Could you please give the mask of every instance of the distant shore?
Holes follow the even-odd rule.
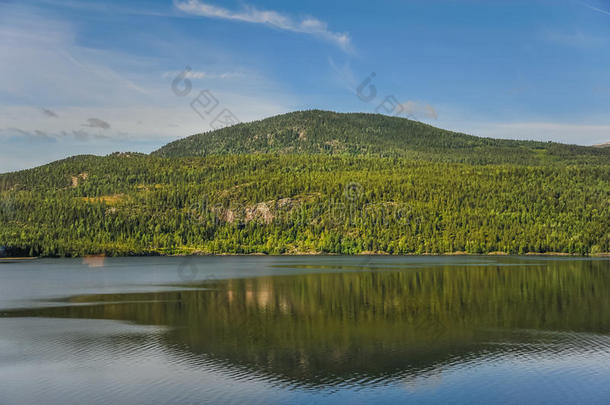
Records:
[[[513,254],[502,252],[478,253],[457,252],[445,253],[403,254],[397,255],[381,252],[365,252],[353,255],[346,255],[329,253],[313,252],[300,252],[280,254],[267,254],[258,252],[252,253],[209,253],[198,252],[190,254],[164,254],[156,253],[148,254],[118,255],[114,256],[101,254],[100,255],[68,256],[70,258],[123,257],[145,257],[149,256],[166,257],[186,257],[209,256],[219,257],[258,256],[283,257],[316,256],[341,257],[385,256],[388,257],[455,257],[460,256],[483,257],[511,256],[514,257],[559,257],[582,258],[610,258],[610,253],[602,253],[587,255],[571,254],[558,252],[536,253],[531,252],[523,254]],[[44,258],[58,258],[55,256],[36,256],[34,257],[0,257],[0,263],[7,262],[12,262],[27,261]]]

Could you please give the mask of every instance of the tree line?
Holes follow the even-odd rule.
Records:
[[[182,254],[259,253],[272,254],[317,253],[348,254],[375,253],[402,254],[436,254],[462,252],[481,254],[500,252],[509,254],[546,253],[550,252],[583,255],[610,252],[610,165],[528,165],[492,164],[483,165],[417,160],[405,157],[308,154],[253,154],[168,158],[131,153],[118,153],[106,157],[78,156],[26,171],[0,175],[0,243],[5,254],[43,256]]]

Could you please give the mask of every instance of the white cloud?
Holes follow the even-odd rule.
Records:
[[[41,164],[83,153],[104,155],[116,151],[133,151],[147,153],[162,146],[168,142],[213,129],[212,122],[218,114],[226,108],[235,114],[240,121],[246,122],[291,111],[296,103],[280,93],[274,98],[228,92],[213,91],[214,97],[219,100],[219,106],[208,116],[200,116],[190,105],[201,89],[194,88],[188,96],[177,98],[167,86],[167,94],[177,102],[172,105],[159,105],[143,104],[136,106],[101,107],[95,106],[54,108],[60,118],[51,120],[36,107],[30,106],[1,106],[0,115],[0,173],[12,170],[26,169]],[[113,125],[108,128],[88,126],[82,126],[92,117],[102,117]]]
[[[603,9],[598,8],[590,5],[584,2],[579,2],[583,5],[588,8],[592,10],[606,15],[610,15],[610,12]]]
[[[105,51],[98,51],[76,45],[76,39],[71,25],[35,16],[23,16],[17,14],[9,21],[0,21],[5,24],[0,30],[0,53],[9,63],[0,63],[0,87],[15,100],[32,105],[85,104],[104,104],[118,101],[131,102],[148,98],[147,92],[120,73],[105,65],[106,61],[121,61],[121,54]]]
[[[194,81],[190,93],[181,97],[172,92],[171,81],[163,78],[163,72],[176,68],[175,63],[165,64],[163,59],[126,54],[113,49],[99,49],[84,47],[79,40],[77,27],[71,21],[54,19],[17,5],[7,9],[5,14],[0,13],[0,56],[11,63],[0,63],[0,172],[22,169],[81,153],[106,154],[115,151],[130,151],[149,152],[173,140],[211,129],[210,124],[214,116],[204,120],[191,108],[190,103],[207,86],[220,103],[215,113],[227,107],[242,121],[248,121],[289,111],[296,105],[295,96],[257,72],[238,67],[227,67],[217,63],[218,72],[192,71],[192,79],[219,79],[213,83],[206,83],[205,87]],[[242,70],[244,75],[257,78],[246,86],[236,80],[220,80],[240,75]]]
[[[324,22],[312,17],[308,17],[298,21],[289,16],[273,11],[267,10],[259,10],[250,6],[245,7],[240,11],[233,11],[196,0],[188,0],[184,1],[175,1],[175,6],[180,10],[186,13],[207,17],[247,22],[252,23],[268,25],[283,30],[313,35],[333,43],[345,51],[351,50],[351,41],[348,33],[341,33],[330,31],[327,24]]]
[[[244,76],[244,74],[239,72],[233,72],[213,73],[202,71],[186,71],[183,78],[192,79],[225,79],[240,78]],[[179,75],[184,72],[176,71],[169,72],[165,72],[162,77],[169,78],[173,78]]]

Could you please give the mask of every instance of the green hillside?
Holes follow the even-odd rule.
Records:
[[[94,254],[122,255],[137,254],[246,253],[284,254],[309,253],[359,254],[364,253],[412,254],[473,253],[559,253],[583,255],[610,252],[610,150],[543,143],[484,139],[453,133],[408,120],[369,114],[339,114],[308,110],[179,140],[150,155],[135,153],[116,153],[105,157],[77,156],[32,169],[0,175],[0,253],[11,255],[74,256]]]
[[[552,143],[481,138],[436,128],[429,125],[407,119],[376,114],[352,113],[348,114],[314,110],[285,114],[250,123],[245,123],[214,131],[195,135],[171,143],[154,152],[155,156],[170,157],[201,156],[223,154],[275,153],[288,154],[300,153],[342,155],[365,155],[409,158],[413,159],[480,164],[500,163],[519,164],[545,164],[554,162],[569,163],[610,163],[610,149],[604,149]]]

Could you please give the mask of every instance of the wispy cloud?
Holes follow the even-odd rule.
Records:
[[[56,141],[53,137],[48,135],[46,132],[39,130],[34,130],[30,131],[19,128],[7,128],[1,132],[7,132],[11,135],[24,137],[26,139],[36,141],[42,141],[40,140],[51,142]]]
[[[243,77],[244,73],[236,72],[213,73],[202,71],[186,71],[184,74],[184,78],[193,79],[227,79]],[[169,72],[165,72],[162,77],[169,78],[173,78],[179,75],[184,72],[176,71]]]
[[[76,131],[72,131],[72,133],[75,139],[79,141],[88,141],[89,139],[89,135],[86,131],[80,130],[74,130]]]
[[[193,89],[187,98],[176,97],[162,74],[177,67],[174,59],[166,63],[166,56],[162,51],[149,55],[126,53],[114,44],[100,48],[83,46],[87,41],[80,37],[79,22],[59,17],[56,12],[48,13],[42,8],[15,2],[9,7],[0,7],[0,56],[11,63],[0,63],[0,168],[0,172],[27,168],[72,155],[89,153],[104,154],[119,150],[133,150],[149,152],[172,140],[209,130],[209,123],[193,112],[189,102],[205,87],[194,79],[218,78],[218,83],[209,84],[224,105],[245,121],[286,112],[298,106],[298,98],[258,71],[232,64],[222,65],[230,57],[215,50],[213,60],[203,56],[207,45],[195,46],[193,42],[179,45],[172,43],[172,52],[188,54],[197,52],[189,62],[203,67],[193,74]],[[237,78],[233,81],[228,78],[240,75],[253,79],[244,87]],[[193,17],[176,9],[170,12],[187,19]]]
[[[109,129],[110,129],[110,124],[107,122],[103,120],[96,118],[89,118],[86,124],[83,124],[83,126],[94,128]]]
[[[606,10],[595,7],[589,4],[584,2],[580,2],[582,5],[594,11],[610,16],[610,11],[606,11]]]
[[[596,47],[604,46],[609,42],[608,38],[601,36],[596,36],[584,33],[580,31],[570,32],[549,31],[544,36],[545,39],[554,43],[567,46],[582,47]]]
[[[58,118],[58,115],[53,111],[49,109],[43,108],[41,109],[43,114],[49,117],[56,118]]]
[[[299,20],[272,10],[259,10],[251,6],[245,6],[241,11],[234,11],[206,3],[196,0],[191,0],[181,1],[175,0],[174,4],[180,10],[186,13],[212,18],[216,18],[268,25],[283,30],[307,34],[318,37],[333,43],[345,51],[351,50],[351,40],[349,34],[330,31],[326,23],[315,18],[309,17]]]
[[[86,131],[82,130],[73,130],[71,133],[74,138],[78,141],[80,141],[84,142],[88,141],[92,138],[102,140],[108,140],[113,139],[109,136],[100,134],[91,134]],[[70,134],[64,131],[62,133],[63,136],[67,136]]]

